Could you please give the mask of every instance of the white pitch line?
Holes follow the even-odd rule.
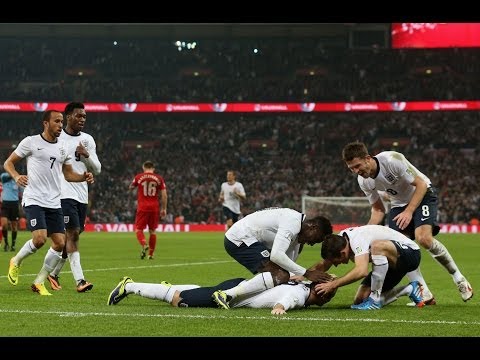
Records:
[[[236,262],[233,260],[223,260],[219,261],[214,261],[200,262],[188,263],[166,264],[156,264],[137,266],[119,267],[111,268],[89,269],[83,269],[83,272],[88,272],[111,271],[115,271],[127,269],[133,269],[156,268],[165,268],[172,267],[206,265],[229,263]],[[24,274],[22,272],[19,276],[23,277],[24,276],[35,276],[38,274]],[[1,275],[0,278],[7,278],[7,275]],[[71,271],[62,271],[62,273],[71,273]]]
[[[231,315],[233,316],[217,315],[213,316],[209,315],[174,314],[161,314],[125,313],[82,312],[43,311],[35,310],[22,310],[0,309],[0,313],[55,315],[62,317],[84,317],[88,316],[97,317],[102,317],[157,318],[179,318],[202,319],[225,319],[248,320],[253,320],[296,321],[307,321],[316,322],[320,321],[325,322],[327,321],[332,322],[366,322],[389,323],[398,323],[417,324],[430,325],[434,324],[439,325],[480,325],[480,321],[454,321],[432,320],[404,320],[369,318],[364,319],[346,318],[336,318],[298,317],[284,316],[280,317],[272,316],[241,316]]]

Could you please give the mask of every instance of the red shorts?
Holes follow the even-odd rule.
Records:
[[[159,211],[144,211],[140,210],[136,212],[135,224],[135,228],[138,230],[143,230],[147,228],[147,225],[149,230],[156,230],[159,224]]]

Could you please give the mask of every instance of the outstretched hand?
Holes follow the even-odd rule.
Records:
[[[331,280],[332,280],[332,276],[329,274],[319,270],[307,270],[304,275],[305,278],[314,282],[321,282],[319,283],[327,282]]]

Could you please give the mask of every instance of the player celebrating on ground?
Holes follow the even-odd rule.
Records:
[[[323,281],[326,274],[322,271],[311,269],[306,269],[295,262],[305,243],[311,245],[322,242],[325,236],[332,233],[332,227],[330,222],[327,218],[320,216],[307,220],[305,215],[295,210],[287,208],[267,208],[248,215],[237,222],[225,233],[224,242],[225,249],[232,257],[249,270],[252,274],[256,274],[253,278],[225,291],[215,291],[214,297],[220,307],[227,308],[230,299],[262,291],[288,282],[290,278],[290,273],[307,278],[312,281]]]
[[[242,278],[238,278],[225,281],[213,287],[201,287],[197,285],[172,285],[164,281],[159,284],[149,283],[139,283],[135,282],[129,277],[124,277],[112,291],[108,298],[107,305],[115,305],[130,294],[138,295],[145,298],[163,301],[169,303],[175,307],[201,307],[214,308],[218,306],[213,299],[211,294],[220,289],[226,289],[234,287],[247,280]],[[307,284],[303,283],[290,282],[262,292],[236,298],[230,304],[232,308],[238,308],[242,307],[253,308],[271,308],[272,315],[282,315],[291,309],[301,309],[313,305],[321,306],[330,301],[336,293],[332,292],[329,296],[318,296],[313,289],[316,283]]]

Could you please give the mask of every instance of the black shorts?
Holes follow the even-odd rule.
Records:
[[[421,257],[421,253],[420,249],[416,250],[410,248],[402,244],[392,240],[397,249],[397,262],[395,268],[389,267],[383,284],[382,291],[383,292],[393,289],[397,285],[398,285],[408,272],[412,271],[418,268],[420,264]],[[361,284],[370,287],[371,285],[371,281],[372,271],[364,279]]]
[[[86,218],[87,209],[87,205],[79,202],[73,199],[61,199],[61,203],[63,215],[65,226],[68,229],[80,229],[80,233],[84,231],[84,227]]]
[[[257,273],[259,268],[265,263],[270,260],[270,250],[265,247],[262,243],[256,242],[249,246],[243,243],[238,247],[226,237],[224,239],[224,246],[228,254],[252,273],[255,274]]]
[[[65,233],[65,226],[63,217],[63,213],[61,208],[56,209],[41,207],[37,205],[24,206],[24,210],[26,217],[28,230],[32,231],[43,229],[47,229],[47,237],[54,233]]]
[[[211,307],[215,308],[219,306],[213,301],[212,295],[215,291],[220,290],[226,290],[232,288],[236,286],[240,283],[246,279],[243,278],[237,278],[225,281],[215,286],[211,287],[203,287],[181,291],[180,294],[181,299],[178,305],[180,307]]]
[[[223,206],[223,213],[226,219],[232,219],[233,223],[237,222],[240,214],[235,213],[227,207]]]
[[[18,221],[20,216],[19,203],[19,201],[4,201],[2,202],[1,211],[1,217],[6,217],[8,220],[13,221]]]
[[[440,227],[437,222],[438,202],[437,190],[434,188],[428,188],[426,193],[420,204],[414,212],[410,223],[406,229],[401,230],[393,220],[396,216],[405,210],[406,206],[400,207],[395,207],[390,210],[388,218],[389,218],[389,227],[402,233],[414,241],[415,237],[414,232],[417,227],[428,224],[432,226],[432,232],[433,236],[437,235],[440,231]]]

